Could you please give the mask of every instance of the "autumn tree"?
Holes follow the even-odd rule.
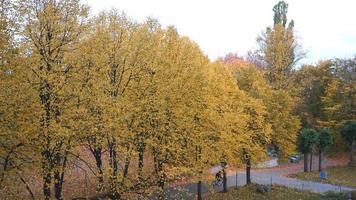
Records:
[[[295,152],[295,142],[297,133],[300,127],[300,122],[298,116],[292,115],[293,110],[295,105],[292,99],[287,92],[274,90],[268,85],[263,76],[263,73],[251,65],[250,67],[239,68],[234,72],[239,88],[247,92],[250,97],[261,100],[266,108],[266,115],[265,126],[270,123],[271,127],[271,135],[269,144],[274,146],[282,158]]]
[[[245,134],[248,134],[249,140],[252,141],[252,144],[245,144],[242,155],[246,165],[246,182],[247,184],[251,183],[251,174],[250,172],[252,163],[256,163],[266,158],[267,154],[266,147],[271,143],[272,137],[271,125],[268,122],[268,115],[267,110],[265,106],[260,99],[254,99],[250,97],[246,104],[246,108],[245,112],[248,114],[248,118],[247,129]]]
[[[356,113],[356,108],[355,104],[356,96],[355,92],[356,88],[356,56],[353,57],[348,59],[335,59],[334,63],[336,68],[336,76],[340,81],[340,86],[341,91],[339,91],[340,104],[341,104],[339,113],[342,113],[342,118],[347,119],[351,119],[355,117]]]
[[[18,197],[11,181],[21,181],[19,185],[27,190],[29,198],[36,199],[35,187],[29,181],[29,173],[41,176],[44,199],[51,199],[54,188],[54,199],[63,199],[63,189],[68,170],[82,166],[72,166],[73,157],[92,170],[97,186],[97,192],[107,193],[110,199],[135,198],[139,199],[156,194],[159,199],[165,199],[166,184],[185,175],[193,176],[197,183],[198,199],[202,199],[202,183],[212,165],[222,164],[224,179],[224,191],[227,191],[227,166],[246,167],[247,183],[251,182],[250,170],[252,164],[267,158],[267,146],[274,146],[282,158],[294,153],[297,130],[301,127],[299,119],[294,113],[296,99],[303,103],[297,112],[309,115],[305,123],[311,126],[329,124],[353,119],[354,91],[353,61],[337,60],[315,70],[312,66],[300,75],[301,80],[309,80],[299,88],[291,88],[290,77],[299,58],[298,46],[293,33],[293,20],[287,25],[287,4],[281,1],[274,8],[274,24],[260,40],[260,50],[257,60],[263,58],[258,70],[252,63],[233,54],[217,62],[210,62],[197,45],[187,37],[181,37],[173,26],[163,28],[155,19],[148,19],[140,24],[115,10],[106,11],[89,18],[88,8],[76,0],[65,0],[13,1],[1,0],[0,15],[0,79],[0,140],[0,188],[14,190],[7,193],[9,198]],[[301,146],[309,153],[312,145],[303,146],[305,137],[309,139],[310,134],[304,135],[304,130],[299,139]],[[88,152],[93,156],[90,160],[80,156]],[[314,72],[311,77],[306,77],[310,71]],[[22,17],[15,20],[9,19],[16,16]],[[16,10],[12,15],[12,4]]]
[[[304,56],[294,35],[294,21],[292,20],[288,23],[287,17],[288,5],[284,1],[280,1],[273,8],[274,15],[273,19],[274,23],[272,27],[268,27],[265,33],[262,34],[257,40],[259,47],[258,51],[254,53],[250,53],[250,60],[259,65],[258,67],[261,68],[266,81],[271,87],[264,91],[269,91],[269,94],[265,95],[262,99],[267,102],[269,122],[272,126],[272,135],[271,143],[281,155],[283,157],[292,154],[295,150],[295,146],[294,142],[298,131],[300,127],[300,121],[299,117],[293,114],[296,105],[292,90],[292,75],[294,72],[294,65]]]
[[[297,104],[295,111],[301,118],[304,127],[318,128],[329,127],[333,130],[333,137],[335,141],[333,145],[339,149],[343,147],[342,139],[340,133],[340,128],[345,122],[353,119],[355,115],[351,106],[355,96],[353,93],[355,82],[353,78],[353,59],[337,59],[322,61],[315,65],[307,65],[303,66],[298,70],[293,78],[295,83],[295,97]]]
[[[300,51],[300,47],[294,34],[294,21],[292,20],[287,24],[287,20],[288,4],[283,1],[279,1],[273,8],[274,16],[274,22],[273,27],[268,27],[265,33],[262,34],[257,40],[259,47],[259,53],[263,59],[266,64],[265,71],[265,75],[268,81],[274,89],[287,89],[291,83],[290,77],[293,73],[295,64],[303,57],[303,52]]]
[[[336,126],[342,124],[346,121],[354,119],[356,114],[354,104],[356,96],[355,94],[356,82],[356,78],[355,74],[356,70],[355,57],[350,59],[336,59],[332,61],[332,65],[330,68],[330,76],[327,78],[330,80],[325,86],[325,92],[321,99],[326,118],[322,124],[329,124],[332,126]]]
[[[323,61],[314,66],[308,65],[304,65],[297,71],[293,77],[295,93],[297,104],[295,111],[300,116],[303,126],[311,128],[316,127],[323,127],[323,124],[320,124],[321,121],[325,121],[327,117],[325,111],[323,101],[322,103],[322,98],[325,94],[328,86],[332,81],[332,68],[333,64],[332,61]]]
[[[25,77],[22,72],[18,70],[19,65],[14,62],[8,62],[12,65],[4,65],[0,75],[1,79],[0,112],[0,127],[1,132],[0,139],[0,164],[1,168],[0,177],[0,187],[3,191],[7,191],[3,194],[10,198],[19,198],[18,189],[24,187],[27,191],[29,195],[28,198],[35,199],[33,188],[29,182],[27,175],[29,169],[35,169],[34,165],[39,164],[38,156],[29,139],[30,134],[35,133],[31,129],[32,127],[25,121],[36,122],[36,120],[31,118],[32,114],[32,110],[23,108],[36,108],[36,104],[33,100],[35,97],[32,88],[31,89],[27,83],[21,83],[17,82]]]
[[[205,82],[203,69],[208,65],[207,60],[196,45],[186,38],[180,37],[173,27],[169,27],[165,30],[162,30],[159,40],[158,54],[155,58],[154,64],[148,65],[149,69],[149,76],[143,81],[147,81],[144,91],[145,98],[140,100],[143,111],[139,113],[139,121],[143,128],[145,149],[153,159],[154,169],[152,177],[158,190],[158,199],[165,199],[165,187],[167,182],[178,175],[192,168],[192,163],[197,163],[197,159],[205,154],[205,149],[199,146],[195,138],[200,138],[198,134],[203,134],[209,131],[204,121],[208,121],[205,115],[201,115],[205,112],[204,105],[203,96],[205,89],[198,91]],[[203,108],[201,111],[197,108]]]
[[[223,181],[224,191],[227,191],[226,183],[227,183],[226,173],[224,173],[226,169],[226,164],[238,167],[245,164],[248,173],[252,163],[265,158],[266,154],[265,147],[270,139],[270,125],[266,121],[266,108],[261,101],[253,98],[244,91],[238,88],[238,86],[235,82],[232,69],[226,68],[224,76],[225,81],[219,81],[220,83],[224,83],[225,86],[222,85],[220,90],[223,91],[230,87],[230,91],[226,95],[233,97],[232,99],[226,98],[223,99],[224,94],[219,95],[218,99],[222,100],[223,105],[230,105],[224,109],[223,116],[223,123],[225,123],[224,136],[223,144],[220,145],[223,147],[223,156],[221,160],[223,172]],[[227,102],[233,102],[228,104]]]
[[[190,143],[191,148],[196,148],[191,150],[194,152],[195,158],[192,162],[192,170],[197,179],[197,198],[202,200],[202,182],[206,169],[215,164],[220,162],[222,149],[219,148],[224,138],[222,134],[224,126],[223,122],[224,122],[220,109],[224,109],[226,112],[226,108],[219,107],[220,103],[219,98],[222,94],[226,95],[225,91],[232,89],[228,87],[218,89],[216,88],[225,86],[224,73],[223,68],[218,64],[206,64],[205,69],[206,69],[205,78],[194,84],[202,88],[189,98],[192,98],[196,100],[190,102],[195,104],[194,109],[188,109],[185,114],[191,118],[189,132],[192,132]],[[229,103],[233,103],[230,100]]]
[[[19,30],[19,25],[17,18],[15,6],[15,2],[3,0],[0,3],[0,91],[0,142],[0,190],[5,192],[1,195],[14,199],[19,198],[18,189],[22,187],[26,189],[29,199],[35,199],[33,189],[26,174],[26,169],[31,167],[35,159],[31,159],[34,155],[29,146],[26,128],[23,125],[24,121],[19,119],[31,120],[25,117],[32,111],[24,110],[22,106],[31,107],[33,95],[27,84],[23,82],[24,74],[18,67],[22,60],[20,56],[16,36]],[[22,91],[29,88],[28,93]]]
[[[244,92],[238,95],[243,97],[243,101],[242,106],[246,121],[245,128],[239,128],[244,131],[239,137],[250,138],[240,142],[240,151],[239,149],[241,160],[245,163],[246,169],[246,182],[251,184],[251,179],[250,172],[252,163],[265,159],[267,151],[266,150],[267,146],[271,144],[274,138],[272,137],[273,132],[269,117],[269,109],[264,102],[269,98],[272,91],[265,83],[262,75],[253,65],[248,65],[246,61],[243,61],[242,64],[237,65],[235,64],[231,65],[231,62],[225,62],[229,67],[233,69],[233,74],[237,82],[237,86]],[[244,142],[247,140],[253,143]]]
[[[44,1],[24,1],[18,2],[19,11],[25,22],[21,36],[24,40],[22,45],[23,51],[27,56],[19,69],[24,73],[24,78],[28,83],[27,87],[31,89],[31,93],[35,99],[31,99],[32,106],[28,107],[31,111],[30,115],[26,116],[32,119],[24,121],[22,125],[28,128],[28,137],[30,138],[31,146],[40,160],[43,180],[43,191],[44,199],[51,199],[51,184],[54,183],[55,199],[62,199],[62,188],[69,155],[69,151],[75,144],[74,138],[76,127],[71,121],[73,116],[72,109],[76,104],[75,98],[73,98],[73,90],[68,81],[74,70],[72,65],[67,60],[69,54],[75,51],[75,46],[78,41],[80,36],[84,29],[87,17],[87,8],[83,6],[77,1]]]
[[[98,17],[93,20],[93,31],[87,35],[82,44],[83,51],[78,54],[79,60],[77,65],[81,66],[81,72],[78,78],[85,83],[81,94],[83,99],[83,109],[87,111],[84,116],[89,116],[84,120],[86,125],[84,131],[88,147],[95,160],[98,174],[98,190],[102,191],[104,187],[103,151],[109,151],[109,156],[108,163],[110,175],[108,178],[110,195],[113,198],[119,198],[125,189],[124,185],[122,184],[127,176],[133,147],[131,142],[132,136],[130,129],[134,119],[126,118],[125,109],[129,104],[125,95],[129,89],[133,82],[137,82],[141,67],[146,65],[144,58],[144,52],[150,48],[149,43],[143,49],[141,40],[148,40],[149,34],[142,34],[148,28],[140,27],[136,24],[132,22],[124,15],[114,10],[110,11],[101,13]],[[123,172],[119,175],[119,160],[122,155],[126,156]]]

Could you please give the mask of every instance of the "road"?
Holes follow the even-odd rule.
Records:
[[[276,184],[283,185],[294,188],[305,190],[310,190],[319,193],[323,193],[330,190],[335,191],[347,191],[356,190],[356,188],[347,187],[321,183],[301,180],[287,177],[286,175],[289,174],[301,172],[303,171],[303,166],[302,162],[298,164],[288,164],[287,166],[271,168],[272,169],[256,169],[251,171],[252,182],[260,184]],[[181,186],[181,187],[170,188],[166,189],[167,199],[193,199],[197,193],[197,184],[193,183],[189,183]],[[246,181],[246,174],[242,171],[238,171],[236,179],[236,173],[229,173],[228,177],[227,182],[228,187],[236,187],[236,183],[239,186],[245,185]],[[203,194],[206,195],[213,191],[221,191],[223,187],[213,188],[207,184],[203,184]],[[334,160],[326,160],[323,165],[326,167],[334,166],[340,164]],[[316,159],[313,163],[317,163]],[[316,166],[313,167],[316,169]]]

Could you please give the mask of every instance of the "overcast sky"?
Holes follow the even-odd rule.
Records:
[[[187,36],[198,43],[205,54],[206,54],[213,60],[230,52],[237,53],[243,56],[248,50],[256,48],[256,37],[269,26],[273,23],[273,15],[272,8],[279,0],[85,0],[83,1],[91,6],[93,13],[97,13],[101,10],[113,7],[118,9],[137,21],[142,21],[149,17],[155,17],[163,26],[174,25],[180,34]],[[301,63],[312,63],[321,59],[337,57],[347,58],[356,54],[356,0],[288,0],[289,8],[288,19],[294,19],[297,35],[304,49],[308,52],[307,57]]]

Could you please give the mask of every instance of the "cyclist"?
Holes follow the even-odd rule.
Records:
[[[221,185],[222,181],[222,177],[223,179],[222,175],[222,171],[220,169],[216,174],[215,176],[215,180],[213,184],[213,186],[217,186]]]

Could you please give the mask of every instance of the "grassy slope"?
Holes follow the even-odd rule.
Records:
[[[328,174],[328,179],[326,180],[321,180],[317,171],[315,172],[302,173],[294,174],[290,175],[290,177],[306,180],[332,184],[337,185],[356,187],[356,168],[353,168],[345,166],[340,166],[336,167],[332,167],[324,169]]]
[[[217,193],[207,197],[206,199],[209,200],[319,200],[319,195],[311,192],[305,191],[302,192],[294,189],[289,188],[282,186],[273,185],[272,190],[273,191],[263,194],[257,193],[256,191],[256,187],[255,185],[251,185],[249,186],[241,187],[237,189],[233,189],[231,188],[228,193]]]

